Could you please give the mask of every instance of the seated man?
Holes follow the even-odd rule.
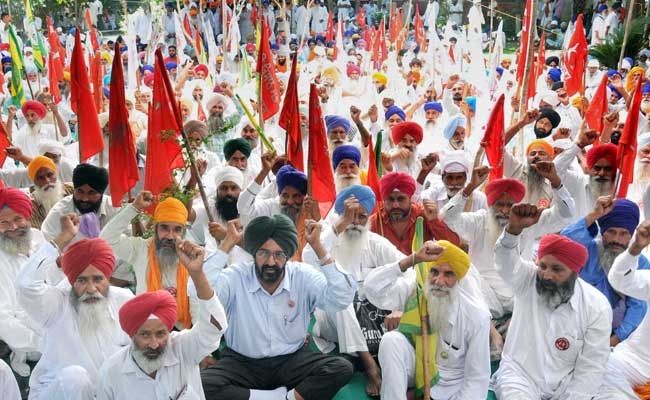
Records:
[[[366,171],[360,170],[361,154],[359,149],[352,145],[341,145],[335,149],[332,155],[332,160],[334,169],[335,187],[337,192],[353,185],[365,184],[367,177]]]
[[[585,247],[566,237],[554,234],[544,236],[540,242],[537,262],[528,261],[520,256],[520,234],[539,221],[543,211],[535,206],[527,204],[518,204],[513,206],[504,232],[497,242],[495,252],[495,264],[498,272],[514,293],[514,309],[500,366],[494,377],[495,391],[498,399],[592,399],[598,392],[598,383],[602,380],[610,350],[609,345],[612,317],[611,309],[605,297],[596,289],[578,277],[581,268],[587,260],[588,253]]]
[[[418,146],[423,141],[423,130],[420,125],[411,121],[399,123],[392,127],[391,133],[393,141],[396,146],[389,154],[390,162],[388,162],[386,155],[382,154],[382,162],[387,172],[403,172],[415,177],[417,181],[423,184],[427,176],[432,169],[437,159],[437,155],[433,153],[420,153]]]
[[[181,263],[187,271],[194,285],[200,304],[200,309],[196,324],[190,329],[186,329],[179,332],[171,332],[177,319],[177,307],[175,299],[168,291],[160,290],[143,293],[125,303],[119,311],[119,321],[122,328],[132,339],[131,344],[123,348],[104,363],[99,373],[99,383],[97,393],[97,400],[146,399],[158,399],[204,398],[198,366],[202,359],[218,348],[221,337],[227,326],[225,312],[203,271],[205,249],[188,241],[177,241],[176,247]]]
[[[439,241],[434,244],[428,241],[415,255],[415,263],[432,260],[425,265],[428,270],[425,291],[429,313],[429,326],[437,340],[435,362],[439,372],[439,380],[431,389],[430,396],[435,399],[484,399],[487,395],[490,372],[489,340],[490,314],[480,294],[461,286],[461,282],[470,269],[469,256],[457,247],[446,241]],[[383,335],[379,350],[379,359],[382,369],[382,379],[381,398],[385,400],[400,400],[405,398],[407,387],[414,387],[416,371],[416,351],[409,339],[399,329]],[[404,260],[371,270],[366,279],[366,294],[371,302],[381,308],[405,308],[408,301],[415,291],[417,283],[414,270],[409,270],[411,263]]]
[[[241,238],[241,232],[233,228],[221,244],[221,250],[209,259],[203,267],[226,311],[229,327],[225,334],[227,346],[216,366],[204,370],[201,376],[206,397],[213,400],[284,399],[331,399],[352,375],[352,364],[341,358],[312,353],[305,344],[311,313],[316,307],[328,312],[342,311],[352,302],[357,283],[347,274],[340,271],[321,243],[321,225],[313,220],[306,220],[305,236],[319,260],[319,266],[311,266],[298,262],[288,261],[298,248],[298,236],[295,226],[289,218],[282,214],[276,214],[272,217],[263,216],[253,219],[246,228],[244,234],[244,247],[254,258],[253,262],[224,266],[229,251]]]
[[[248,167],[248,159],[251,154],[251,148],[249,142],[242,138],[236,138],[226,141],[223,148],[225,164],[236,168],[240,170],[244,177],[244,182],[243,186],[247,187],[249,182],[250,182],[256,177]]]
[[[32,209],[31,222],[32,227],[39,229],[52,207],[64,197],[73,194],[74,189],[70,184],[62,182],[58,176],[56,164],[49,158],[44,156],[36,156],[29,164],[27,170],[28,175],[33,184],[33,190],[31,193]]]
[[[639,221],[639,209],[637,205],[626,199],[619,199],[614,202],[609,195],[598,199],[594,210],[585,217],[564,229],[561,233],[588,248],[588,259],[580,272],[580,278],[591,284],[607,297],[613,312],[613,321],[610,345],[615,346],[621,341],[625,340],[637,327],[643,319],[646,313],[646,302],[635,298],[618,293],[610,284],[607,279],[607,275],[616,259],[620,255],[627,249]],[[639,269],[645,270],[650,269],[650,264],[645,256],[639,255]]]

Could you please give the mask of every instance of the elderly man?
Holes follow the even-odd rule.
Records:
[[[490,371],[489,340],[490,314],[480,296],[461,284],[470,268],[470,258],[461,250],[447,241],[439,241],[434,244],[430,242],[423,246],[425,257],[432,261],[424,265],[427,273],[425,291],[429,313],[429,326],[433,334],[429,336],[429,340],[436,340],[436,353],[432,356],[439,373],[439,381],[431,387],[430,397],[437,399],[481,399],[487,396]],[[408,388],[416,385],[416,352],[414,346],[401,327],[384,335],[379,348],[379,360],[382,367],[382,379],[381,398],[388,400],[404,399]],[[381,308],[404,308],[415,293],[417,283],[415,270],[409,269],[411,263],[404,263],[400,261],[374,269],[366,277],[366,293],[371,302]],[[422,262],[420,251],[415,254],[415,262]]]
[[[543,139],[536,139],[531,142],[526,149],[526,164],[519,161],[508,152],[504,152],[504,176],[521,181],[526,186],[526,194],[523,200],[524,202],[537,205],[543,208],[548,208],[553,198],[553,189],[549,181],[543,176],[538,173],[535,167],[538,162],[551,162],[554,158],[554,150],[551,144],[547,141]]]
[[[378,318],[388,315],[388,311],[379,310],[367,302],[362,285],[368,273],[377,267],[402,260],[406,257],[389,241],[373,232],[369,232],[369,215],[374,211],[376,199],[373,192],[368,186],[354,185],[346,188],[338,193],[334,208],[337,218],[333,220],[332,229],[327,229],[322,236],[323,245],[343,269],[352,276],[359,285],[359,294],[354,303],[344,310],[336,313],[330,313],[319,310],[315,311],[316,322],[314,326],[312,338],[324,354],[334,350],[334,343],[338,343],[340,353],[357,354],[368,376],[367,393],[372,396],[379,395],[381,378],[379,369],[373,358],[377,353],[379,342],[385,328],[374,325],[360,325],[355,311],[364,303],[363,313],[377,313]],[[318,261],[314,251],[310,246],[306,246],[303,252],[303,261],[315,265]]]
[[[191,329],[172,333],[177,317],[177,305],[175,299],[168,291],[160,290],[140,294],[123,305],[119,312],[120,325],[132,340],[130,346],[126,346],[105,362],[99,373],[99,382],[97,393],[97,400],[116,400],[130,398],[148,399],[193,398],[205,400],[198,366],[202,359],[218,348],[221,337],[227,327],[226,314],[219,300],[207,279],[203,269],[205,250],[199,246],[188,241],[177,241],[176,247],[181,263],[190,276],[195,288],[200,306],[196,324]]]
[[[45,243],[31,258],[21,271],[17,279],[17,295],[20,303],[33,320],[43,328],[42,355],[31,376],[30,383],[30,398],[48,400],[78,399],[85,400],[94,398],[98,372],[104,361],[128,343],[128,337],[121,331],[116,317],[121,306],[134,295],[129,290],[110,286],[109,280],[115,265],[115,258],[109,245],[101,239],[84,239],[70,246],[63,255],[60,262],[61,268],[68,280],[69,286],[47,284],[44,279],[42,263],[53,262],[60,256],[60,252],[76,235],[79,225],[79,217],[73,214],[63,216],[61,233],[51,242]]]
[[[40,102],[31,100],[24,103],[21,108],[26,124],[17,132],[13,136],[13,144],[22,149],[25,155],[32,157],[38,155],[38,145],[41,140],[47,139],[61,141],[65,141],[68,136],[68,131],[67,122],[63,120],[55,103],[51,103],[50,107],[53,112],[57,122],[56,126],[48,124],[45,124],[41,121],[46,117],[47,111],[46,107]]]
[[[646,302],[632,297],[622,295],[615,291],[607,280],[607,275],[617,257],[627,249],[639,221],[640,214],[638,205],[626,199],[620,199],[613,202],[610,196],[598,198],[595,209],[573,224],[565,228],[561,233],[586,247],[589,253],[587,262],[580,271],[580,277],[585,281],[598,289],[608,300],[612,309],[613,317],[612,332],[610,336],[610,345],[615,346],[621,341],[625,340],[640,324],[646,313]],[[641,255],[639,259],[639,269],[646,270],[650,269],[650,264],[645,256]],[[599,229],[601,234],[597,237]]]
[[[503,399],[592,399],[597,394],[610,351],[609,345],[612,317],[611,308],[603,295],[596,289],[578,277],[581,268],[587,260],[587,250],[581,245],[563,236],[552,234],[541,239],[536,263],[520,257],[521,233],[533,226],[547,210],[542,210],[533,205],[518,204],[513,206],[504,232],[496,243],[495,262],[497,271],[514,293],[514,309],[500,366],[494,377],[495,391],[498,398]]]
[[[189,274],[181,266],[176,244],[185,234],[188,212],[185,205],[175,198],[169,197],[159,203],[155,208],[153,217],[154,223],[154,234],[152,238],[130,237],[123,233],[133,219],[146,209],[150,208],[154,203],[154,195],[148,191],[141,191],[133,203],[125,207],[105,226],[100,235],[112,248],[117,258],[129,265],[131,271],[116,270],[115,277],[129,282],[135,282],[135,294],[162,289],[169,291],[175,297],[178,304],[178,325],[185,328],[190,328],[198,304],[192,304],[191,311],[187,290],[187,285]]]
[[[73,185],[74,191],[72,195],[64,197],[51,208],[41,227],[45,239],[51,240],[60,233],[60,221],[62,216],[73,213],[81,216],[83,223],[71,243],[86,238],[97,237],[101,229],[120,210],[112,206],[110,197],[103,194],[108,185],[108,174],[106,169],[87,164],[78,164],[73,171]]]
[[[468,159],[471,159],[472,155],[465,143],[466,134],[467,120],[465,116],[460,113],[449,119],[443,130],[443,134],[446,142],[442,150],[446,152],[461,150],[466,151]]]
[[[390,172],[394,171],[407,173],[412,176],[417,178],[418,182],[423,183],[427,175],[433,168],[437,159],[437,155],[433,153],[423,154],[418,154],[418,145],[422,142],[423,136],[423,131],[421,126],[414,122],[409,121],[399,123],[392,127],[391,132],[392,138],[396,148],[389,152],[390,163],[383,162],[386,157],[382,153],[382,161],[386,166],[386,170]],[[421,163],[417,163],[419,158],[421,158]]]
[[[305,221],[305,236],[320,262],[315,267],[289,260],[298,248],[298,234],[292,220],[280,213],[270,216],[255,217],[248,225],[244,233],[244,247],[254,257],[254,261],[224,267],[227,255],[233,245],[241,240],[241,233],[236,231],[222,242],[220,252],[209,258],[204,267],[209,279],[226,311],[229,327],[225,334],[227,346],[218,364],[202,372],[203,387],[207,398],[235,400],[262,399],[331,399],[352,376],[352,365],[342,358],[326,356],[309,351],[305,342],[311,312],[316,308],[333,313],[346,309],[353,300],[356,284],[352,277],[338,269],[335,262],[325,249],[320,239],[321,225],[313,220]]]
[[[223,153],[223,146],[230,137],[226,132],[221,132],[226,121],[226,115],[229,111],[229,106],[232,102],[224,95],[217,93],[212,93],[207,96],[205,103],[208,112],[207,121],[208,131],[211,136],[211,150],[220,157]]]
[[[324,118],[327,131],[329,151],[331,155],[335,149],[349,141],[349,135],[351,127],[350,121],[345,117],[334,115],[329,115]]]
[[[332,160],[334,169],[335,187],[337,192],[353,185],[365,184],[367,176],[366,171],[360,170],[361,155],[360,151],[357,147],[350,145],[343,145],[336,148],[332,155]]]
[[[244,187],[247,187],[249,182],[251,182],[255,177],[254,172],[248,169],[248,160],[251,155],[251,148],[249,142],[243,138],[234,138],[236,139],[231,139],[225,142],[223,148],[223,154],[225,163],[229,166],[235,167],[241,171],[244,177]]]
[[[66,196],[73,194],[74,188],[70,184],[61,182],[58,177],[56,164],[50,158],[43,156],[36,156],[29,164],[27,170],[30,179],[34,185],[31,195],[32,205],[31,226],[39,230],[42,224],[52,207]]]
[[[446,240],[458,244],[459,238],[438,216],[438,209],[433,201],[424,198],[422,205],[412,200],[416,191],[416,182],[411,176],[400,172],[393,172],[383,176],[380,181],[381,196],[384,202],[384,207],[370,217],[370,230],[384,237],[392,243],[404,254],[410,254],[417,217],[423,216],[425,220],[424,229],[424,240]]]

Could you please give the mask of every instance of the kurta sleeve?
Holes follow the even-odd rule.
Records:
[[[481,210],[474,212],[464,212],[465,205],[467,201],[460,190],[442,209],[441,214],[442,219],[448,227],[460,236],[471,242],[484,239],[480,235],[480,229],[484,228],[480,222],[481,218],[480,214],[486,212]]]
[[[513,235],[504,230],[495,247],[495,268],[504,281],[510,286],[515,294],[522,294],[534,281],[536,270],[534,263],[522,259],[519,254],[519,236]]]
[[[228,325],[225,311],[216,293],[208,300],[204,300],[198,299],[199,307],[198,318],[194,318],[194,324],[192,328],[181,331],[174,339],[181,347],[181,356],[191,365],[200,363],[201,360],[219,347],[219,343],[222,336]],[[212,321],[212,317],[221,326],[217,327]]]
[[[646,270],[638,270],[638,264],[640,256],[633,256],[626,250],[618,256],[617,256],[609,273],[608,278],[610,283],[614,289],[628,296],[632,296],[646,301],[650,301],[650,271]]]
[[[116,257],[130,264],[134,265],[137,258],[142,248],[146,246],[146,240],[138,237],[129,237],[123,233],[125,229],[131,221],[134,218],[140,213],[131,203],[125,207],[107,223],[100,233],[99,238],[103,239],[110,245],[114,252]]]
[[[412,268],[403,273],[400,268],[398,261],[373,269],[366,277],[364,284],[365,294],[367,298],[372,304],[381,309],[390,310],[403,310],[409,297],[415,289],[416,285],[416,277]]]
[[[310,276],[305,278],[305,287],[306,293],[309,297],[314,299],[314,306],[326,312],[336,312],[341,311],[348,307],[352,302],[357,288],[357,283],[350,275],[344,272],[334,263],[323,266],[320,268],[320,272],[316,271],[312,268],[303,268],[300,270]]]
[[[240,193],[237,204],[237,208],[243,223],[245,225],[251,220],[256,217],[266,215],[270,216],[273,212],[273,207],[270,206],[278,201],[274,198],[261,200],[256,200],[256,198],[262,188],[253,180],[246,189]]]

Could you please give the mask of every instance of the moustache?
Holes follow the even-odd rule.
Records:
[[[607,182],[611,181],[612,178],[603,176],[601,177],[597,177],[595,180],[598,182]]]
[[[163,347],[159,347],[155,349],[154,349],[147,347],[143,349],[142,353],[146,358],[151,359],[156,359],[163,354],[164,350],[164,348]]]
[[[90,293],[85,293],[79,297],[79,301],[85,303],[92,303],[100,301],[104,299],[104,296],[100,293],[88,294]]]
[[[174,239],[160,239],[159,242],[160,247],[175,248],[176,240]]]

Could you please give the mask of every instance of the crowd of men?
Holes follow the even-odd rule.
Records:
[[[346,25],[327,42],[328,10],[321,1],[282,6],[265,1],[259,11],[247,2],[184,2],[179,14],[171,3],[159,14],[131,14],[123,36],[100,43],[105,72],[102,103],[109,104],[112,56],[121,53],[127,81],[124,99],[141,178],[116,208],[110,194],[109,170],[124,167],[110,162],[110,113],[100,109],[98,118],[107,146],[102,153],[80,161],[77,116],[73,111],[68,57],[63,78],[53,83],[35,66],[32,46],[23,46],[25,102],[17,102],[12,87],[12,61],[5,33],[12,19],[3,14],[0,39],[3,75],[1,121],[6,159],[0,170],[0,398],[9,400],[206,399],[341,399],[354,374],[364,377],[361,393],[347,398],[378,397],[388,400],[421,397],[442,400],[525,399],[618,400],[650,398],[650,263],[645,256],[650,238],[650,138],[650,51],[644,50],[610,70],[591,57],[585,67],[585,88],[569,97],[563,56],[549,55],[539,73],[535,93],[521,111],[516,56],[506,56],[494,41],[480,62],[471,40],[485,22],[481,4],[450,0],[444,27],[437,0],[430,0],[422,15],[429,48],[407,33],[388,45],[387,58],[378,61],[359,24],[373,27],[377,4],[363,4],[367,21],[356,17],[350,0],[338,0],[336,18]],[[174,190],[154,194],[144,181],[150,140],[168,140],[150,132],[154,79],[153,52],[160,48],[177,100],[196,172],[187,167],[174,171]],[[269,26],[273,66],[283,99],[295,70],[303,161],[287,152],[288,133],[279,125],[279,111],[259,125],[255,72],[258,66],[253,12]],[[328,208],[313,195],[312,170],[295,164],[309,165],[315,122],[324,126],[336,198]],[[504,96],[504,153],[496,163],[484,156],[483,138],[498,97]],[[596,1],[589,35],[594,46],[618,29],[613,21],[624,4]],[[620,196],[623,144],[619,139],[635,137],[634,175],[626,194]],[[204,64],[191,41],[178,48],[179,29],[215,36]],[[421,290],[428,309],[428,355],[423,357],[422,328],[413,331],[413,313]],[[599,131],[586,122],[586,114],[600,87],[607,93]],[[563,1],[540,1],[540,24],[554,30]],[[323,121],[310,121],[310,84],[316,85]],[[60,32],[62,41],[71,53],[75,35]],[[430,393],[421,392],[427,364]],[[52,84],[60,89],[61,101],[52,94]],[[624,124],[638,120],[634,133]],[[418,279],[418,264],[427,275]]]

